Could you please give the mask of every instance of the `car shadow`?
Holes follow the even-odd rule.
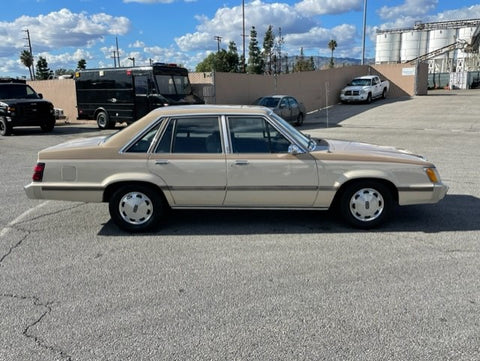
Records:
[[[431,233],[465,231],[480,231],[480,199],[469,195],[449,195],[438,204],[397,207],[391,220],[380,228],[368,231],[356,229],[347,226],[335,213],[326,211],[255,210],[173,210],[160,230],[152,235],[244,235],[267,234],[303,234],[328,233],[381,232],[416,232]],[[106,236],[116,236],[127,233],[119,230],[110,219],[100,230],[99,235]]]
[[[12,129],[12,136],[44,136],[53,135],[51,136],[60,135],[85,134],[99,133],[97,134],[105,135],[110,134],[123,128],[123,126],[117,126],[115,129],[101,130],[97,127],[96,124],[92,125],[88,124],[84,125],[65,125],[57,126],[50,132],[46,132],[42,131],[40,127],[20,127]]]
[[[380,99],[376,100],[369,104],[363,103],[358,103],[336,104],[329,107],[317,111],[309,112],[302,126],[298,127],[299,131],[311,130],[315,130],[319,128],[324,128],[341,127],[342,122],[347,119],[374,108],[387,104],[407,101],[411,99],[411,97],[405,96],[403,97]]]

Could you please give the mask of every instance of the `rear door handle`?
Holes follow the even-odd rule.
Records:
[[[247,165],[249,164],[248,160],[235,160],[235,165]]]
[[[156,166],[157,165],[161,165],[168,164],[169,162],[169,160],[167,159],[159,159],[155,161]]]

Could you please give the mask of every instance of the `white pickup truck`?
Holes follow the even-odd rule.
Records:
[[[342,103],[351,102],[365,102],[370,103],[373,99],[380,98],[385,98],[387,93],[389,89],[389,82],[386,80],[381,81],[378,76],[374,75],[364,76],[354,78],[346,87],[342,89],[340,95],[340,99]]]

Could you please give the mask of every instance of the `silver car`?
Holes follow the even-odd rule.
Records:
[[[40,151],[31,183],[24,188],[30,199],[44,199],[108,203],[111,217],[120,228],[133,232],[154,230],[164,221],[168,209],[206,208],[241,209],[338,209],[342,217],[351,225],[361,228],[371,228],[381,224],[392,214],[396,204],[403,205],[439,202],[447,192],[434,165],[422,157],[406,151],[393,148],[346,141],[312,139],[299,131],[268,108],[252,106],[230,106],[192,105],[159,108],[113,135],[74,140]]]
[[[253,104],[267,107],[273,110],[277,114],[287,121],[293,123],[298,126],[302,125],[304,121],[306,113],[306,110],[304,105],[292,96],[286,95],[272,95],[258,98]]]

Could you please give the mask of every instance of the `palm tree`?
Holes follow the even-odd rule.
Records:
[[[337,46],[337,42],[333,39],[329,41],[328,46],[331,51],[330,67],[332,68],[334,67],[333,54],[333,53]]]
[[[26,50],[23,50],[20,56],[20,59],[23,64],[29,69],[30,77],[31,80],[33,80],[33,73],[32,69],[34,61],[33,56],[30,51]]]

